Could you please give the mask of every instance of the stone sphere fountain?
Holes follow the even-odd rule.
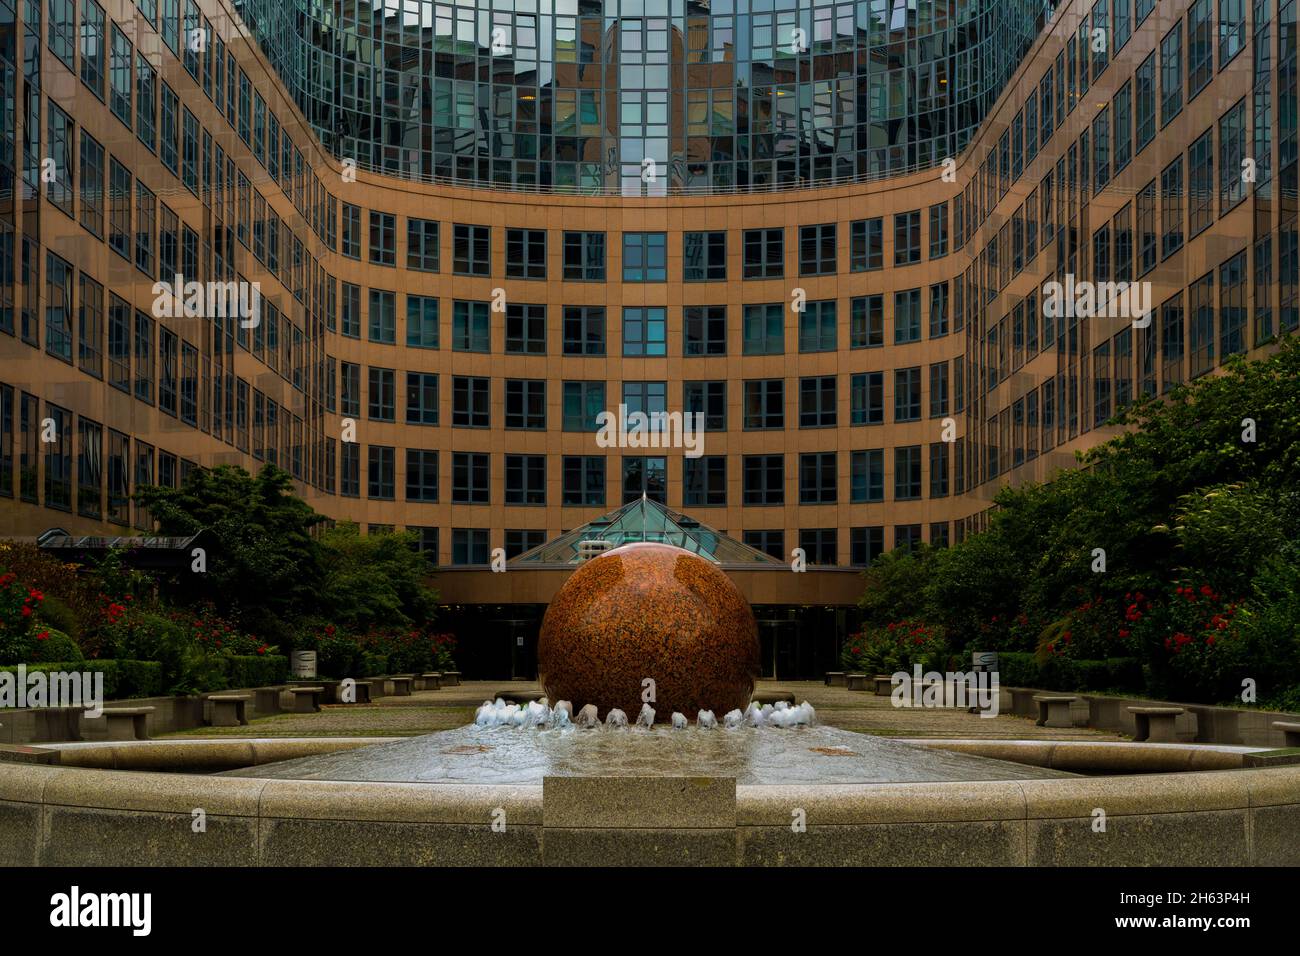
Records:
[[[615,707],[633,716],[641,711],[647,690],[653,689],[652,705],[660,722],[667,722],[674,711],[693,716],[702,709],[721,714],[747,706],[760,670],[758,633],[750,605],[729,577],[715,564],[687,550],[666,544],[645,542],[622,545],[582,564],[555,595],[544,616],[538,647],[538,676],[551,701],[568,700],[594,704],[602,714]]]

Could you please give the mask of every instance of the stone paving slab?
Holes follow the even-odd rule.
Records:
[[[475,707],[505,689],[528,692],[541,690],[535,682],[473,681],[435,691],[414,691],[410,697],[384,697],[369,705],[325,705],[317,714],[284,714],[251,720],[247,726],[198,728],[169,736],[411,736],[460,727],[473,721]],[[827,687],[822,682],[763,681],[757,686],[764,691],[787,691],[813,705],[822,724],[867,734],[904,737],[1016,739],[1080,739],[1123,740],[1120,735],[1084,728],[1049,728],[1036,726],[1032,719],[1004,713],[989,719],[957,709],[893,708],[890,698],[839,687]]]

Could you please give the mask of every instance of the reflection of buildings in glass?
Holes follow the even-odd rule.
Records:
[[[251,0],[242,11],[329,149],[362,165],[414,177],[635,192],[676,187],[725,189],[862,178],[927,166],[957,154],[982,119],[1040,26],[1045,12],[1030,0],[868,0],[815,6],[806,0],[796,10],[752,11],[747,4],[688,2],[685,13],[670,17],[666,4],[559,0],[551,13],[428,2],[402,7],[345,3],[334,16],[266,0]]]

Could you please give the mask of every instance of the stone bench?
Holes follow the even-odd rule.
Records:
[[[826,672],[824,681],[826,686],[845,686],[846,682],[845,676],[845,672],[833,672]]]
[[[117,741],[144,740],[150,739],[147,730],[147,715],[154,713],[155,707],[135,707],[129,708],[104,709],[103,714],[107,730],[107,739]]]
[[[1159,742],[1172,743],[1177,742],[1176,723],[1177,718],[1186,712],[1182,707],[1147,706],[1131,707],[1126,710],[1134,716],[1135,727],[1134,742]]]
[[[872,678],[874,686],[874,695],[888,697],[892,695],[893,689],[893,678],[889,675],[877,675]]]
[[[33,739],[43,742],[70,741],[79,741],[83,739],[81,735],[81,718],[85,711],[85,707],[54,707],[32,708],[31,712],[36,722],[36,733]]]
[[[258,715],[270,715],[280,713],[282,709],[280,701],[282,691],[286,688],[282,685],[254,689],[255,708]]]
[[[1073,726],[1070,710],[1070,705],[1079,699],[1076,695],[1034,695],[1033,699],[1038,705],[1038,718],[1035,725],[1053,728],[1068,728]]]
[[[797,701],[793,692],[769,690],[755,690],[751,697],[751,702],[758,704],[760,707],[767,704],[775,704],[782,701],[793,707]]]
[[[401,697],[404,696],[411,696],[412,690],[412,686],[414,678],[409,676],[397,676],[389,679],[393,686],[393,696]]]
[[[212,706],[210,725],[216,727],[227,727],[247,725],[246,708],[247,702],[253,695],[213,695],[208,698]]]
[[[1273,721],[1272,726],[1274,729],[1282,731],[1284,738],[1284,746],[1288,748],[1300,747],[1300,722]]]
[[[416,689],[428,691],[436,690],[440,690],[442,686],[442,672],[429,672],[421,675],[417,680],[418,685]]]
[[[351,703],[360,704],[370,704],[373,685],[372,681],[363,681],[359,680],[354,682],[353,686],[354,690],[354,699]]]
[[[320,711],[321,698],[324,692],[324,688],[319,686],[311,687],[294,686],[287,689],[287,693],[292,694],[293,701],[292,712],[300,714],[309,713],[315,713]]]
[[[371,682],[370,695],[372,701],[378,698],[383,697],[388,695],[388,678],[381,676],[372,676],[367,679]]]
[[[461,675],[459,671],[443,671],[441,683],[444,687],[460,686],[460,679]]]
[[[845,675],[845,685],[848,690],[855,691],[865,691],[867,688],[867,675],[863,673],[849,673]]]

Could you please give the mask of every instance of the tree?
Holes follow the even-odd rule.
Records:
[[[413,536],[410,532],[360,535],[358,526],[352,522],[344,522],[324,534],[321,543],[325,573],[321,595],[332,622],[340,629],[361,632],[377,626],[421,627],[433,619],[438,594],[424,583],[429,565],[424,556],[415,550]]]
[[[311,530],[326,519],[294,494],[290,474],[268,464],[255,476],[233,466],[195,469],[180,488],[141,487],[133,498],[149,512],[163,535],[190,536],[205,530],[204,571],[194,571],[192,565],[176,573],[168,584],[183,600],[210,601],[221,612],[274,641],[288,641],[301,615],[317,608],[324,571],[320,546]]]

